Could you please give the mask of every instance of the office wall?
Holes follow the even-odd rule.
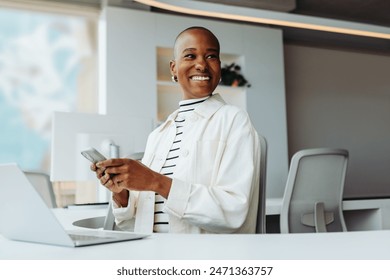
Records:
[[[286,44],[284,48],[285,59],[286,91],[288,126],[289,152],[290,157],[299,149],[318,147],[328,147],[345,148],[349,150],[350,156],[345,189],[345,197],[361,197],[390,196],[390,55],[378,54],[348,50],[341,50]]]

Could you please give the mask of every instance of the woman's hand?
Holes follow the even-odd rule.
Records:
[[[91,165],[91,169],[96,172],[97,176],[101,183],[103,185],[115,194],[123,193],[124,190],[151,191],[157,192],[164,197],[167,198],[170,190],[172,180],[171,179],[152,170],[137,160],[123,158],[111,159],[99,162],[95,165]]]
[[[113,192],[112,197],[113,201],[117,204],[118,207],[127,207],[128,203],[129,194],[128,190],[119,188],[113,184],[113,183],[110,177],[104,177],[105,175],[105,169],[103,168],[98,168],[94,162],[90,167],[92,171],[94,171],[95,172],[97,177],[100,181],[102,185],[103,185],[111,191]],[[111,188],[109,187],[112,186]]]

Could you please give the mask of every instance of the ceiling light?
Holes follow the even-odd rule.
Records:
[[[189,0],[133,0],[139,3],[158,8],[175,12],[200,16],[232,20],[265,24],[322,31],[346,34],[351,35],[362,36],[386,39],[390,39],[390,28],[386,27],[360,23],[307,16],[271,11],[218,4],[193,1]]]

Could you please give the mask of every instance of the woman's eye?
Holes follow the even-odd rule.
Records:
[[[187,54],[183,57],[188,58],[195,58],[195,55],[191,54]]]
[[[214,54],[209,54],[211,55],[207,55],[206,58],[210,59],[214,59],[218,58],[218,56]]]

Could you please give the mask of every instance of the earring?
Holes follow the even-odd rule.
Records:
[[[173,75],[172,74],[171,80],[172,78],[172,82],[177,83],[178,81],[177,76]]]

